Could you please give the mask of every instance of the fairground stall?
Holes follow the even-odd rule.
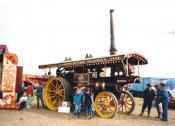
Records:
[[[15,106],[16,90],[18,90],[17,88],[22,82],[22,67],[17,66],[18,60],[17,55],[13,53],[9,53],[8,49],[6,45],[0,45],[0,109],[13,109]]]

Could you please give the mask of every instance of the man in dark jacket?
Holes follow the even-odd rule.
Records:
[[[144,97],[143,95],[144,101],[142,106],[142,110],[140,116],[142,116],[146,108],[147,106],[148,108],[148,117],[150,117],[150,111],[152,106],[152,102],[154,99],[155,95],[155,91],[152,89],[151,84],[147,84],[147,87],[144,92]]]

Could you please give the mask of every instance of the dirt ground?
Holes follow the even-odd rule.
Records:
[[[97,116],[95,116],[91,119],[90,120],[86,120],[83,114],[81,114],[81,118],[74,118],[73,114],[64,114],[40,108],[41,109],[36,109],[36,105],[33,105],[31,109],[26,109],[22,111],[10,110],[0,110],[0,126],[101,126],[129,126],[166,126],[164,125],[171,126],[175,126],[175,109],[169,109],[169,121],[167,122],[160,121],[159,119],[155,118],[156,114],[156,110],[154,106],[152,110],[150,119],[147,116],[147,110],[144,114],[144,116],[140,117],[139,114],[141,110],[142,101],[140,99],[136,99],[136,107],[133,113],[129,115],[119,114],[117,113],[113,118],[109,119],[102,119]]]

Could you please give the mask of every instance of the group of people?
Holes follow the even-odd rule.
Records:
[[[31,108],[31,104],[33,99],[33,93],[34,87],[32,83],[29,83],[25,81],[24,82],[21,86],[21,88],[18,92],[16,102],[17,102],[19,106],[19,110],[23,110],[25,108]],[[43,98],[43,87],[41,83],[39,83],[37,87],[36,96],[37,94],[37,106],[39,109],[39,102],[41,101],[43,107],[45,108]]]
[[[169,99],[168,92],[165,88],[165,84],[163,83],[159,83],[161,84],[155,85],[155,91],[153,88],[151,84],[147,84],[147,88],[144,90],[143,101],[142,109],[140,115],[141,116],[143,115],[146,108],[148,108],[148,117],[150,117],[150,114],[152,106],[153,101],[155,101],[155,103],[157,110],[157,114],[156,118],[160,118],[163,121],[168,121],[168,105]],[[93,114],[93,106],[94,102],[93,101],[94,97],[92,91],[91,93],[90,87],[84,87],[83,89],[79,83],[77,86],[73,88],[73,94],[74,116],[75,116],[79,118],[80,116],[80,111],[82,110],[82,106],[84,107],[85,113],[85,117],[89,119],[91,119]],[[33,97],[33,90],[34,88],[32,84],[24,82],[21,87],[21,89],[18,93],[17,98],[17,102],[19,105],[19,110],[23,110],[25,108],[30,108]],[[38,109],[40,106],[40,100],[43,107],[44,109],[45,107],[43,99],[43,87],[41,83],[39,83],[37,87],[36,96],[37,94],[37,105]]]
[[[91,88],[87,87],[84,89],[83,89],[79,85],[75,87],[73,92],[73,96],[74,112],[74,116],[77,116],[78,118],[80,117],[80,113],[82,105],[84,105],[85,113],[85,117],[89,119],[91,119],[93,114],[93,95],[90,91],[90,89]]]
[[[168,103],[169,99],[168,92],[165,88],[165,84],[163,83],[161,83],[155,86],[155,88],[156,90],[153,89],[151,85],[152,84],[147,84],[147,88],[144,91],[143,99],[144,99],[140,116],[142,116],[146,108],[148,108],[148,117],[150,117],[150,113],[152,106],[153,101],[155,100],[155,102],[157,110],[158,116],[156,116],[156,118],[160,118],[163,121],[168,121]]]
[[[93,108],[92,109],[93,103],[93,95],[90,91],[90,89],[91,88],[87,87],[83,89],[80,85],[77,85],[73,90],[73,97],[74,111],[74,115],[78,117],[79,119],[80,115],[80,111],[82,110],[82,106],[84,107],[85,111],[85,117],[89,119],[91,119],[92,118]],[[23,110],[25,108],[29,108],[31,107],[31,103],[33,99],[33,90],[34,88],[31,83],[24,82],[21,87],[21,89],[18,93],[16,102],[17,102],[19,106],[19,110]],[[37,94],[37,106],[39,109],[40,105],[40,100],[43,107],[44,109],[45,107],[43,99],[43,87],[41,83],[39,83],[37,87],[36,96]]]

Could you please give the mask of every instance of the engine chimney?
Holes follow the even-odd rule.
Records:
[[[111,39],[110,48],[109,52],[110,50],[110,55],[115,55],[117,51],[117,50],[115,46],[114,30],[113,19],[113,14],[114,10],[112,10],[114,9],[110,10],[110,35]]]

